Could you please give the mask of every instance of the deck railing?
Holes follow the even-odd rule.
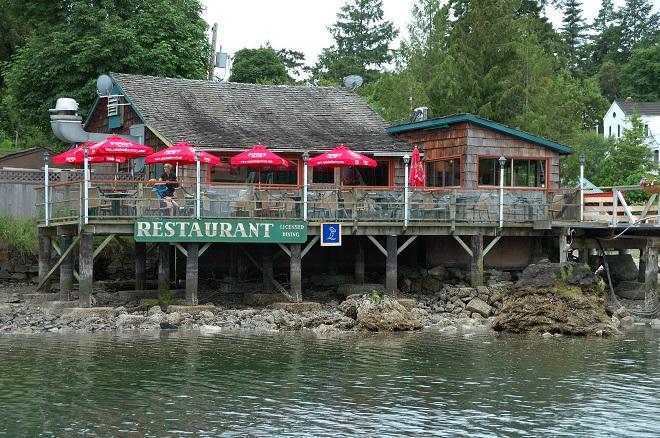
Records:
[[[404,223],[408,209],[407,224],[465,223],[499,225],[500,206],[499,189],[448,189],[410,188],[407,206],[404,201],[404,187],[354,187],[322,185],[309,185],[307,200],[307,217],[310,222],[339,221],[345,222]],[[181,181],[171,201],[159,199],[156,192],[143,181],[95,179],[89,182],[87,215],[83,207],[84,182],[78,180],[48,185],[48,217],[51,222],[94,220],[130,220],[140,217],[196,217],[196,186],[194,181]],[[201,183],[199,205],[201,218],[269,218],[299,220],[304,218],[304,194],[302,186],[282,185]],[[573,220],[577,217],[576,191],[550,192],[539,190],[504,189],[502,209],[504,224],[529,224],[556,219]],[[40,219],[46,217],[43,201],[37,205]],[[37,198],[44,200],[43,187],[38,187],[42,194]]]

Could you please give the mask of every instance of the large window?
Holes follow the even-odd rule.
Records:
[[[430,161],[426,163],[426,172],[427,186],[432,187],[460,186],[461,161],[459,157],[451,159],[438,161]]]
[[[377,167],[373,168],[367,167],[344,167],[339,169],[340,181],[341,185],[352,186],[389,186],[389,161],[377,161]],[[313,167],[312,183],[320,184],[335,184],[335,168]]]
[[[211,182],[238,183],[255,183],[260,182],[264,184],[276,184],[297,185],[298,168],[297,170],[298,160],[291,160],[288,168],[256,168],[232,166],[230,167],[222,166],[216,166],[212,167]],[[228,165],[228,160],[224,157],[221,162]]]
[[[505,166],[505,174],[504,185],[516,187],[535,187],[539,188],[546,187],[546,160],[528,159],[523,159],[516,158],[512,159],[508,159]],[[498,158],[479,158],[479,185],[486,186],[499,186],[500,167]]]

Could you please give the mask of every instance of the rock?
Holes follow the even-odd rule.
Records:
[[[341,297],[347,297],[351,295],[360,294],[364,294],[368,293],[372,291],[383,292],[385,289],[383,284],[343,284],[337,287],[337,295]]]
[[[123,328],[133,326],[138,326],[146,321],[146,317],[142,315],[132,314],[123,313],[118,316],[116,320],[116,326],[119,328]]]
[[[470,300],[466,306],[466,310],[480,314],[481,316],[485,318],[489,316],[491,312],[491,307],[484,301],[477,297]]]
[[[553,287],[559,284],[581,286],[595,286],[599,280],[596,276],[590,269],[581,264],[573,263],[553,263],[545,260],[537,264],[532,264],[525,268],[516,284],[516,288],[529,287],[533,288],[544,287]]]
[[[476,289],[478,295],[482,295],[489,296],[490,292],[487,286],[477,286]]]
[[[302,302],[298,303],[284,302],[274,303],[271,308],[283,310],[293,313],[298,313],[316,311],[320,311],[321,307],[318,302]]]
[[[652,319],[649,323],[650,326],[654,329],[660,329],[660,319]]]
[[[163,321],[161,322],[160,323],[160,328],[163,330],[173,330],[178,328],[177,326],[168,322],[164,321]]]
[[[192,315],[196,315],[202,312],[207,311],[213,313],[217,312],[217,308],[211,304],[207,304],[203,305],[196,305],[192,306],[184,305],[169,305],[166,312],[171,313],[177,312],[181,313],[187,313]]]
[[[622,306],[615,310],[614,315],[621,319],[626,316],[630,316],[631,314],[629,310],[626,307]]]
[[[25,272],[15,272],[11,275],[11,279],[14,280],[23,280],[27,279],[27,276]]]
[[[243,301],[246,305],[253,306],[267,306],[272,304],[276,302],[280,302],[286,299],[282,294],[278,293],[245,293],[243,296]]]
[[[548,332],[544,332],[542,335],[542,337],[546,338],[550,338],[554,336],[552,334]]]
[[[437,278],[432,276],[426,276],[422,281],[422,289],[423,289],[430,292],[437,292],[441,290],[443,285],[441,281]]]
[[[399,298],[395,299],[404,307],[409,311],[416,307],[415,300],[413,299]]]
[[[8,271],[4,270],[0,270],[0,279],[9,279],[11,278],[11,274]]]
[[[635,318],[634,317],[629,315],[629,316],[622,317],[620,321],[622,327],[630,327],[634,324],[635,320]]]
[[[410,293],[412,288],[412,280],[408,278],[404,278],[400,283],[399,285],[399,289],[400,289],[402,293]]]
[[[627,299],[634,300],[643,300],[645,297],[644,284],[636,281],[620,281],[615,288],[615,292],[617,296]]]
[[[395,299],[386,294],[376,301],[365,295],[359,296],[350,296],[340,306],[345,315],[356,319],[358,328],[373,331],[401,331],[418,330],[422,328],[423,324]]]
[[[612,323],[612,319],[607,315],[604,298],[594,295],[567,296],[551,293],[522,293],[518,290],[515,295],[504,297],[502,307],[497,315],[493,328],[499,331],[507,331],[517,333],[558,333],[578,335],[593,335],[600,331],[607,335],[612,335],[618,333],[617,329]]]
[[[154,306],[150,308],[147,313],[149,317],[156,315],[161,315],[164,313],[160,307],[161,306]]]
[[[446,276],[447,272],[446,268],[443,265],[439,265],[428,270],[427,273],[430,277],[431,276],[443,278]]]
[[[320,335],[324,335],[337,333],[339,330],[335,327],[331,325],[324,324],[320,324],[320,325],[312,329],[315,334]]]
[[[638,269],[633,259],[631,254],[620,254],[616,255],[608,255],[607,258],[608,263],[612,280],[616,284],[625,281],[636,281],[638,277]]]
[[[612,321],[612,325],[616,328],[620,328],[621,324],[620,319],[614,315],[611,316]]]

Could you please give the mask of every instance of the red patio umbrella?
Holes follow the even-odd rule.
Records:
[[[219,165],[221,160],[217,157],[205,151],[198,151],[191,145],[186,142],[181,142],[172,146],[152,154],[146,157],[145,162],[147,164],[163,163],[180,164],[196,164],[196,152],[199,152],[200,159],[200,163],[203,164]]]
[[[145,156],[153,153],[153,148],[113,135],[106,139],[89,147],[89,155],[107,155],[117,157],[135,158],[136,157]]]
[[[412,156],[409,179],[409,183],[411,187],[423,187],[425,184],[425,172],[424,167],[421,161],[420,152],[416,146],[413,151]]]
[[[376,167],[378,162],[366,156],[348,149],[344,145],[340,145],[332,150],[310,159],[308,165],[313,167],[317,166],[324,167],[348,167],[352,166],[369,167]]]
[[[80,144],[79,146],[59,154],[52,157],[52,162],[56,164],[84,164],[84,147]],[[124,157],[120,157],[101,155],[96,155],[92,156],[88,156],[88,163],[117,163],[121,164],[128,160]]]
[[[289,162],[285,159],[270,151],[263,145],[259,144],[246,151],[240,153],[230,159],[231,165],[242,167],[255,167],[259,168],[269,166],[289,168]]]

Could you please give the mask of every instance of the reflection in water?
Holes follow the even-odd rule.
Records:
[[[124,435],[132,432],[140,436],[227,435],[254,436],[281,435],[484,436],[494,435],[575,436],[579,435],[660,436],[660,352],[657,334],[643,331],[612,339],[559,338],[551,339],[514,336],[449,337],[432,333],[388,335],[348,335],[326,339],[298,333],[258,335],[230,333],[208,336],[190,332],[0,337],[2,368],[0,375],[0,436],[71,435]]]

